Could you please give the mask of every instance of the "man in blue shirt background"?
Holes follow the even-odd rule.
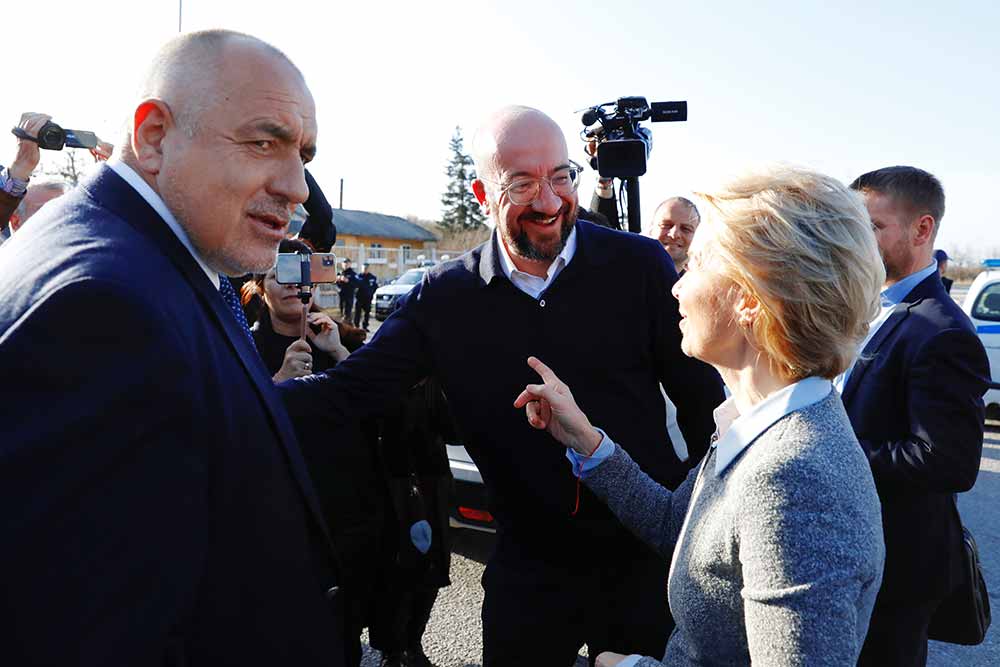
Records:
[[[885,573],[858,665],[925,666],[928,636],[936,608],[961,583],[963,550],[961,522],[953,494],[971,489],[979,471],[984,425],[983,397],[990,371],[985,351],[968,317],[946,293],[933,258],[933,245],[944,211],[944,190],[935,176],[914,167],[898,166],[881,169],[862,175],[850,185],[864,196],[887,271],[881,306],[858,359],[838,385],[858,440],[868,457],[882,506],[886,553]]]

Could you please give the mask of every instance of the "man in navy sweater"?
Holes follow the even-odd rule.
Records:
[[[281,388],[292,416],[341,422],[380,410],[425,376],[435,375],[443,386],[467,448],[482,473],[499,528],[497,548],[484,573],[484,665],[571,664],[584,642],[593,656],[605,650],[662,655],[670,625],[665,592],[667,565],[619,524],[601,501],[579,485],[563,453],[544,432],[533,430],[511,403],[527,383],[536,381],[525,361],[530,354],[545,359],[573,387],[578,403],[611,431],[650,476],[673,489],[705,454],[713,428],[712,411],[724,398],[716,371],[680,352],[679,309],[669,290],[677,278],[672,262],[656,241],[576,220],[580,167],[569,161],[565,139],[557,124],[538,110],[511,106],[494,114],[475,136],[476,195],[496,226],[492,239],[466,255],[433,268],[369,343],[330,371],[284,384]],[[668,437],[660,382],[678,407],[678,420],[692,455],[679,461]]]

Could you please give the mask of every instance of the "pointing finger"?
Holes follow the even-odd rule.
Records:
[[[530,367],[538,373],[545,383],[558,383],[559,379],[553,371],[538,358],[532,356],[528,358],[527,362]]]

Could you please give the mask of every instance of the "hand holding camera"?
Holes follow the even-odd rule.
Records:
[[[22,114],[18,126],[13,132],[18,138],[18,148],[16,156],[8,170],[12,177],[22,181],[28,180],[40,161],[40,154],[39,145],[35,139],[43,126],[52,119],[46,114],[27,112]]]

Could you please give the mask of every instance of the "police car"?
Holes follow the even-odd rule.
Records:
[[[971,319],[986,350],[991,370],[992,384],[984,397],[987,419],[1000,420],[1000,259],[988,259],[983,262],[986,269],[975,278],[965,298],[962,308]]]
[[[409,270],[387,285],[377,288],[374,296],[375,318],[379,321],[383,321],[388,318],[397,307],[401,299],[420,283],[428,269],[424,267]]]

